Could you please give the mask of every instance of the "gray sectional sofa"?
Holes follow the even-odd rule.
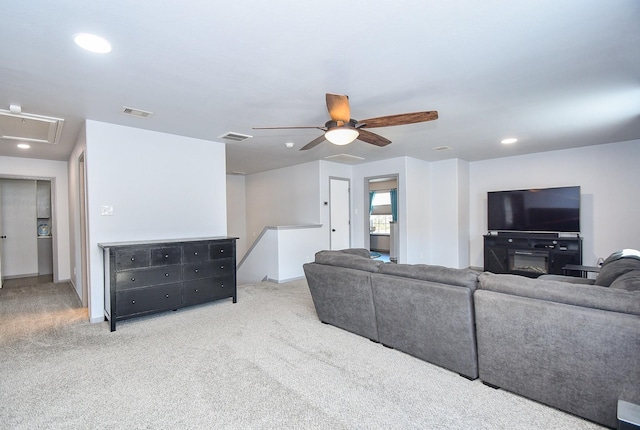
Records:
[[[369,250],[360,249],[344,251],[321,251],[316,254],[314,263],[307,263],[303,267],[318,316],[321,321],[344,329],[451,370],[471,379],[477,378],[478,374],[473,303],[473,294],[477,286],[477,273],[466,269],[453,269],[439,266],[386,264],[369,258]]]
[[[489,385],[504,389],[610,427],[616,427],[616,407],[619,399],[640,405],[640,259],[615,259],[604,265],[594,285],[564,282],[578,278],[532,279],[514,275],[499,275],[438,266],[393,264],[371,260],[367,249],[317,252],[314,263],[305,264],[304,269],[315,307],[320,320],[394,348],[472,379],[479,378]]]

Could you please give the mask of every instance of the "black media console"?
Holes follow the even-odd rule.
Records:
[[[534,278],[544,274],[551,274],[581,276],[579,271],[563,271],[563,267],[568,264],[577,265],[582,265],[582,238],[577,234],[571,235],[552,233],[492,232],[484,236],[484,270],[494,273],[507,274],[516,274]]]

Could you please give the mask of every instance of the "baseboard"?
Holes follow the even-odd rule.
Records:
[[[265,278],[266,281],[275,283],[279,284],[284,283],[295,281],[305,279],[305,276],[300,276],[302,277],[297,277],[286,279],[281,280],[277,280],[269,278]]]

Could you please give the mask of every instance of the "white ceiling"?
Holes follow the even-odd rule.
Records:
[[[0,155],[66,160],[85,119],[95,120],[215,141],[227,131],[253,135],[251,140],[227,143],[227,170],[251,173],[301,163],[343,153],[365,158],[364,162],[405,155],[426,160],[459,158],[470,161],[635,139],[640,139],[640,0],[484,0],[305,1],[285,0],[236,0],[232,2],[191,0],[185,2],[106,0],[83,2],[72,0],[3,1],[0,7],[0,109],[8,110],[10,104],[21,105],[23,112],[65,118],[60,144],[35,144],[27,151],[17,149],[14,141],[0,140]],[[320,130],[252,130],[253,126],[322,125],[329,119],[325,104],[326,91],[350,96],[352,118],[358,119],[425,110],[437,110],[441,118],[431,122],[371,130],[394,141],[383,149],[358,141],[341,148],[325,142],[306,152],[298,149],[321,134]],[[71,41],[77,32],[92,32],[108,38],[114,47],[109,55],[86,53]],[[121,115],[123,105],[154,112],[154,116],[144,119]],[[520,140],[511,146],[500,145],[500,139],[513,136]],[[294,149],[286,149],[284,142],[294,142]],[[450,146],[450,150],[434,151],[439,146]]]

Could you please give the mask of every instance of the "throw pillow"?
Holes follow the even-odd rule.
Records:
[[[614,288],[621,289],[628,291],[640,291],[640,270],[632,270],[618,277],[610,286],[610,288]]]
[[[598,275],[597,274],[595,285],[608,287],[620,276],[633,270],[640,270],[640,260],[632,258],[620,258],[622,259],[615,260],[603,265]]]

